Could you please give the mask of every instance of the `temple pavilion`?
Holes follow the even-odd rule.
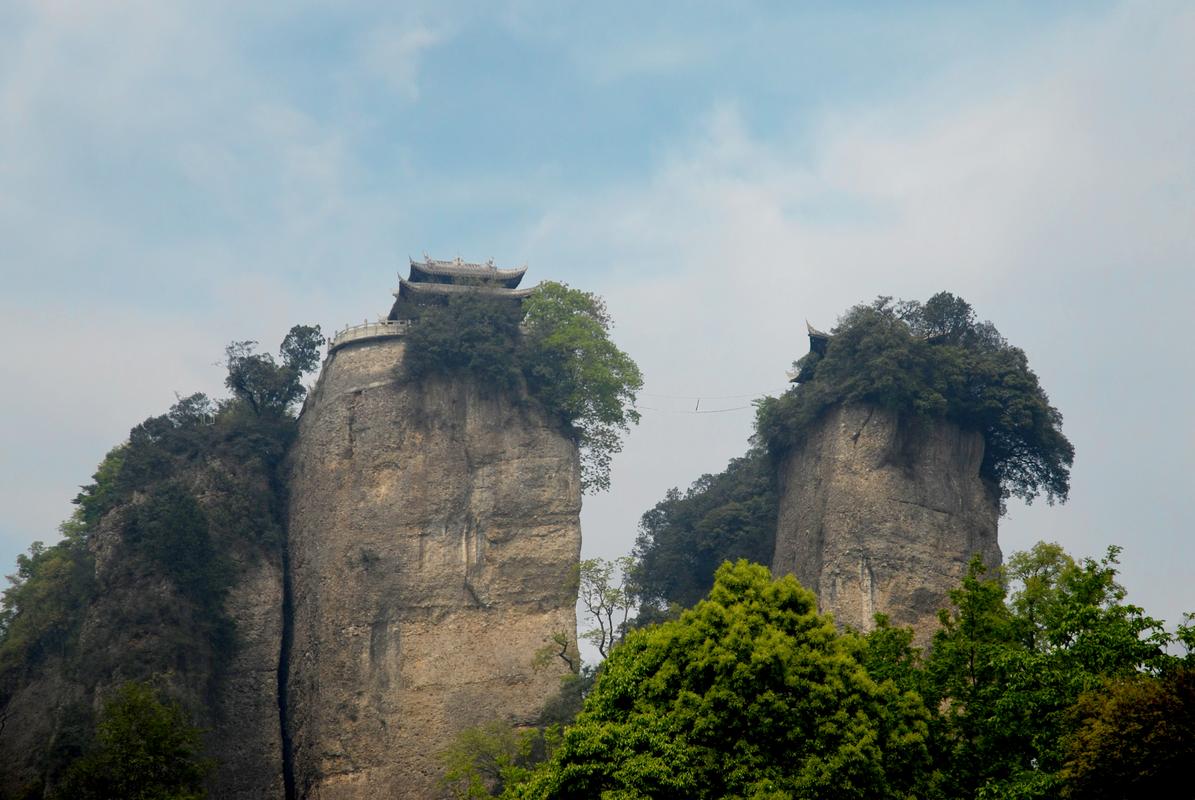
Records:
[[[459,258],[450,261],[434,260],[425,256],[423,261],[410,260],[409,276],[400,282],[388,320],[397,321],[417,317],[417,307],[435,303],[443,303],[450,296],[463,293],[480,293],[519,301],[533,293],[531,288],[518,288],[527,267],[503,269],[495,267],[492,260],[481,264],[465,262]]]

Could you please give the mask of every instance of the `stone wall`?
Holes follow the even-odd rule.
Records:
[[[876,611],[888,614],[895,624],[914,626],[919,644],[926,645],[937,624],[937,610],[948,605],[948,590],[957,586],[973,553],[979,553],[990,567],[1002,561],[997,539],[998,497],[996,487],[978,474],[984,451],[983,436],[942,420],[902,420],[891,412],[867,406],[845,406],[828,411],[781,465],[779,519],[773,570],[775,574],[793,573],[803,585],[817,592],[821,609],[833,613],[839,624],[870,631]]]
[[[289,539],[294,631],[287,692],[297,798],[437,798],[441,767],[437,757],[461,729],[495,719],[530,724],[568,669],[558,658],[536,668],[532,661],[556,632],[575,632],[575,571],[580,549],[580,486],[577,447],[529,403],[464,379],[432,379],[407,384],[396,373],[406,343],[401,338],[351,344],[331,355],[301,417],[299,438],[293,454]]]

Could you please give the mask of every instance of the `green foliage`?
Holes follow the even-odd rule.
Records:
[[[234,576],[234,567],[227,555],[215,547],[210,536],[207,516],[191,493],[178,482],[170,481],[153,487],[145,501],[132,507],[122,541],[127,555],[141,556],[159,567],[181,593],[196,609],[200,629],[190,633],[204,636],[221,662],[230,655],[234,644],[234,625],[223,609],[224,599]]]
[[[1056,545],[1040,544],[1029,552],[1010,558],[1008,574],[1015,588],[1007,603],[1005,585],[998,579],[984,579],[981,562],[975,560],[961,587],[951,593],[952,611],[942,613],[943,627],[936,635],[927,665],[927,703],[941,705],[948,792],[951,797],[1055,797],[1065,780],[1063,743],[1072,726],[1073,708],[1083,694],[1100,688],[1106,681],[1169,669],[1176,660],[1165,651],[1174,638],[1139,608],[1124,603],[1124,590],[1115,580],[1118,548],[1110,548],[1105,559],[1074,561]]]
[[[1187,771],[1195,760],[1195,671],[1186,667],[1159,676],[1135,675],[1114,680],[1099,688],[1082,694],[1071,711],[1074,728],[1062,742],[1066,760],[1060,772],[1063,798],[1086,798],[1092,800],[1119,800],[1123,798],[1172,796],[1191,783]]]
[[[232,342],[225,350],[227,373],[225,384],[237,398],[248,404],[255,414],[284,414],[306,393],[301,381],[303,374],[315,368],[319,362],[319,353],[323,343],[319,326],[300,326],[293,326],[284,339],[279,352],[281,364],[277,363],[271,355],[253,353],[258,342],[250,340]]]
[[[72,651],[85,608],[94,592],[94,561],[86,546],[85,536],[77,522],[71,521],[62,526],[63,539],[52,547],[34,541],[27,554],[18,555],[16,573],[7,577],[11,585],[4,591],[0,612],[0,700],[6,698],[11,690],[11,681],[49,655],[66,656]]]
[[[984,435],[986,448],[981,473],[998,485],[1003,499],[1013,495],[1029,501],[1043,493],[1048,502],[1065,501],[1069,491],[1069,474],[1074,449],[1061,431],[1062,416],[1050,403],[1021,350],[1009,345],[989,322],[978,322],[968,303],[948,293],[939,293],[923,304],[912,302],[895,303],[888,297],[851,309],[837,324],[823,358],[813,352],[796,364],[802,382],[778,398],[766,398],[759,403],[756,432],[773,456],[780,457],[801,440],[806,430],[830,407],[846,403],[874,404],[910,417],[943,417]]]
[[[201,757],[201,731],[190,723],[180,706],[159,701],[151,687],[144,684],[126,683],[105,704],[97,729],[95,747],[71,766],[53,797],[74,800],[200,800],[207,796],[202,781],[215,764]]]
[[[457,736],[453,743],[440,757],[445,768],[442,784],[452,797],[461,800],[480,800],[501,795],[504,791],[526,783],[533,774],[535,766],[553,754],[560,741],[560,730],[558,726],[549,726],[543,729],[530,728],[518,729],[505,722],[494,722],[485,725],[467,729]]]
[[[596,647],[603,658],[607,657],[611,649],[625,637],[629,613],[636,603],[628,581],[628,574],[633,562],[631,558],[625,556],[611,561],[598,558],[582,560],[579,566],[580,583],[579,590],[579,602],[596,626],[581,635]]]
[[[774,483],[774,470],[762,449],[752,448],[745,456],[731,460],[724,472],[700,477],[683,494],[674,488],[642,517],[634,551],[633,581],[641,603],[640,622],[658,621],[666,617],[668,607],[691,607],[711,590],[715,570],[721,563],[742,558],[758,563],[770,563],[774,546],[778,503]]]
[[[829,619],[816,613],[815,598],[789,577],[774,581],[765,568],[742,561],[720,567],[709,597],[677,620],[632,632],[611,654],[574,725],[566,730],[559,751],[530,781],[507,792],[507,796],[531,798],[598,797],[645,798],[801,797],[848,798],[909,796],[928,761],[926,743],[928,713],[915,694],[901,692],[890,682],[876,684],[859,664],[860,641],[837,633]]]
[[[286,499],[281,466],[297,425],[285,407],[256,395],[256,408],[247,395],[215,403],[201,393],[178,399],[166,414],[147,419],[131,430],[128,441],[110,450],[76,498],[76,512],[61,528],[63,539],[50,547],[36,542],[19,562],[0,603],[0,707],[50,657],[61,660],[52,669],[78,684],[85,697],[116,675],[138,677],[171,670],[188,673],[182,681],[213,687],[235,643],[233,626],[222,608],[227,589],[234,577],[233,553],[250,560],[281,546]],[[143,602],[108,606],[125,617],[104,622],[143,645],[122,650],[96,642],[86,654],[80,650],[79,633],[89,608],[102,596],[138,585],[168,582],[177,592],[152,592]],[[90,735],[91,717],[60,706],[56,711],[54,740],[42,755],[43,779],[52,778]],[[292,400],[300,373],[318,362],[318,329],[297,325],[283,342],[281,371],[290,371]],[[116,546],[98,574],[91,547],[101,532]]]
[[[609,339],[611,321],[604,303],[598,296],[570,288],[562,283],[544,282],[523,304],[525,326],[523,368],[529,390],[572,431],[582,450],[582,483],[587,488],[601,490],[608,489],[611,457],[621,450],[622,435],[640,420],[634,406],[635,398],[643,383],[642,375],[633,360]]]
[[[523,386],[569,433],[581,447],[582,485],[588,490],[608,489],[611,457],[621,450],[622,437],[639,418],[633,404],[643,379],[635,363],[609,339],[610,318],[600,297],[558,283],[544,282],[520,306],[505,298],[479,293],[462,293],[446,298],[444,303],[422,307],[408,334],[402,371],[407,379],[420,379],[433,374],[474,376],[481,385],[519,394]]]
[[[521,308],[508,298],[478,293],[450,295],[443,304],[431,305],[419,309],[417,324],[411,325],[406,337],[406,349],[403,359],[403,369],[408,379],[418,380],[434,374],[471,375],[483,386],[492,386],[505,391],[517,390],[522,381],[519,351]]]

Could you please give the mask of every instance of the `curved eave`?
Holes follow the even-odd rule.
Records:
[[[491,285],[467,285],[414,282],[401,278],[399,288],[394,294],[396,299],[389,315],[389,319],[397,319],[399,304],[424,301],[456,295],[474,293],[520,301],[531,295],[536,287],[517,289]]]
[[[473,264],[461,262],[428,261],[417,262],[411,259],[409,281],[416,283],[426,283],[433,282],[438,278],[445,278],[478,281],[484,284],[499,284],[505,288],[514,289],[519,285],[528,267],[500,269],[488,264]]]

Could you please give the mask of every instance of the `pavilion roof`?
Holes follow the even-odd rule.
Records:
[[[484,263],[470,263],[458,258],[449,261],[432,259],[426,256],[422,262],[409,258],[410,266],[409,281],[414,283],[443,282],[445,278],[450,280],[463,279],[488,284],[498,283],[510,289],[516,288],[526,272],[527,266],[515,268],[497,268],[492,260]]]

